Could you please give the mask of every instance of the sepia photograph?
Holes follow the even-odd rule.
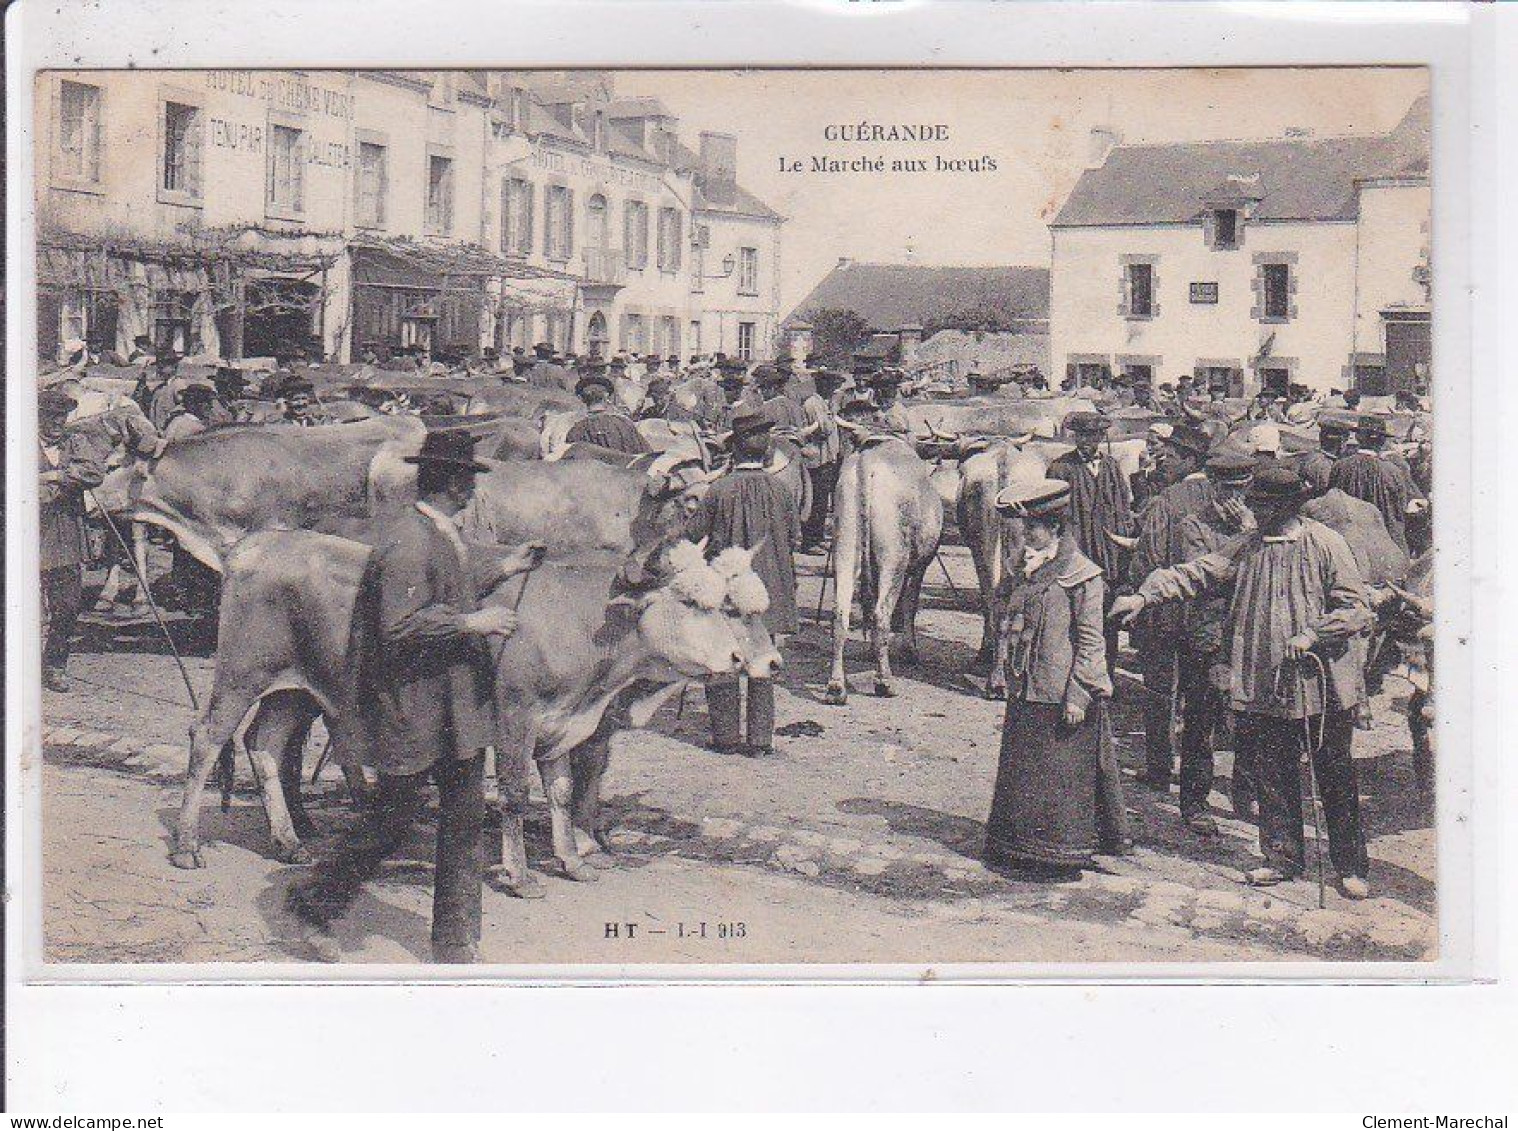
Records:
[[[1428,67],[190,70],[39,70],[31,81],[36,350],[11,341],[13,372],[36,374],[41,750],[25,784],[39,796],[41,962],[49,979],[104,966],[478,968],[735,967],[1121,964],[1131,978],[1151,965],[1432,964],[1441,957],[1434,660],[1433,88]]]

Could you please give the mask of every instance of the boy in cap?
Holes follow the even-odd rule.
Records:
[[[84,431],[67,427],[66,420],[77,404],[75,398],[61,389],[49,388],[39,393],[39,481],[40,587],[42,610],[42,681],[45,688],[63,693],[71,690],[66,671],[73,631],[83,603],[83,565],[93,558],[85,515],[85,492],[103,482],[107,452]]]
[[[484,587],[475,576],[454,518],[475,493],[475,477],[489,468],[474,459],[472,438],[460,431],[428,432],[419,453],[405,459],[417,465],[417,504],[386,527],[364,570],[355,609],[356,629],[373,649],[372,662],[363,664],[359,699],[369,742],[364,762],[379,771],[377,797],[371,822],[348,840],[312,882],[289,889],[290,907],[307,922],[326,930],[357,894],[359,887],[406,838],[423,783],[432,776],[439,788],[432,931],[433,958],[440,963],[474,963],[480,938],[485,802],[483,775],[485,748],[495,743],[497,730],[491,638],[512,635],[517,614],[501,606],[480,606],[478,595]]]
[[[1351,749],[1356,713],[1365,707],[1366,638],[1372,623],[1368,594],[1347,542],[1336,532],[1299,514],[1308,493],[1299,475],[1288,466],[1270,460],[1256,470],[1247,498],[1258,528],[1238,534],[1218,549],[1149,575],[1134,595],[1119,598],[1112,608],[1112,619],[1127,620],[1150,604],[1210,597],[1233,585],[1221,651],[1228,657],[1230,705],[1234,713],[1236,750],[1257,777],[1262,865],[1243,876],[1250,885],[1267,886],[1302,876],[1306,869],[1299,766],[1305,746],[1311,754],[1328,826],[1330,855],[1347,898],[1368,897],[1368,854],[1360,818],[1358,788]]]
[[[575,393],[587,407],[587,415],[571,426],[566,435],[566,443],[585,442],[633,456],[650,451],[648,443],[636,426],[621,410],[615,399],[615,386],[605,369],[604,363],[594,364],[576,384]]]
[[[770,601],[762,619],[779,647],[799,628],[793,553],[800,541],[799,518],[792,495],[764,467],[770,451],[772,422],[761,410],[745,409],[732,417],[732,468],[712,484],[687,524],[686,536],[695,542],[707,539],[706,552],[711,557],[732,546],[754,550],[752,568],[764,584]],[[748,700],[746,737],[740,723],[741,678],[737,676],[719,676],[707,681],[706,690],[713,748],[721,753],[740,752],[752,758],[773,754],[775,706],[773,680],[747,677]]]

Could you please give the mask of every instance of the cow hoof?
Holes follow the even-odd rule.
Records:
[[[282,863],[296,865],[304,865],[312,863],[314,859],[310,851],[303,844],[297,843],[293,845],[285,846],[275,845],[273,856]]]
[[[890,698],[895,697],[896,693],[894,686],[891,682],[879,680],[876,680],[874,687],[874,693],[877,697],[886,698]]]
[[[590,883],[598,881],[600,877],[599,871],[595,867],[584,861],[569,862],[561,860],[560,864],[567,879],[580,883]]]
[[[824,702],[830,705],[845,705],[847,701],[847,688],[838,683],[830,683],[825,691]]]
[[[170,861],[174,867],[187,870],[201,869],[205,867],[203,859],[197,849],[182,849],[171,852]]]

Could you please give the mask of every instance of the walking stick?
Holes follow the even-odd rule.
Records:
[[[935,549],[935,559],[949,586],[954,597],[957,604],[961,597],[960,593],[941,557],[941,549]]]
[[[1326,721],[1327,695],[1327,676],[1322,657],[1310,652],[1306,655],[1316,668],[1315,678],[1319,689],[1321,709],[1316,739],[1314,738],[1310,715],[1303,715],[1304,746],[1308,768],[1310,799],[1312,808],[1318,891],[1318,905],[1320,909],[1326,908],[1326,888],[1323,837],[1323,826],[1326,820],[1316,775],[1315,760],[1323,745]],[[1295,669],[1299,683],[1305,684],[1306,679],[1299,667]]]

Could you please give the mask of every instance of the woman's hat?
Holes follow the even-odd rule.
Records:
[[[455,430],[428,431],[417,455],[404,457],[404,461],[422,466],[443,466],[480,473],[488,472],[490,468],[473,457],[474,441],[467,431]]]
[[[1046,478],[1022,483],[1012,484],[997,494],[995,504],[997,509],[1013,517],[1038,518],[1063,513],[1069,506],[1070,486],[1065,480]]]
[[[1294,468],[1275,460],[1267,459],[1257,463],[1248,494],[1251,499],[1286,501],[1303,501],[1307,494],[1307,484]]]
[[[773,428],[775,423],[768,415],[755,409],[746,409],[734,415],[731,422],[731,431],[734,438],[746,435],[759,433]]]

